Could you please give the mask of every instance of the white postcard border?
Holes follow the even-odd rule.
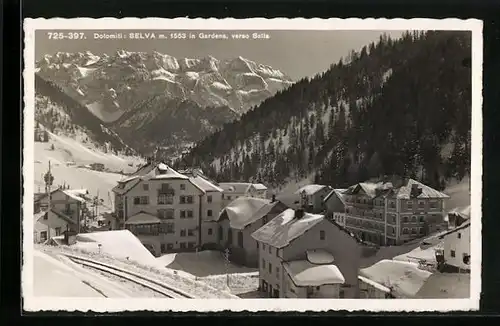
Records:
[[[259,18],[245,19],[201,19],[177,18],[173,19],[153,18],[105,18],[95,19],[89,18],[53,19],[37,18],[24,20],[25,43],[24,58],[24,134],[23,163],[23,184],[24,188],[23,207],[23,214],[28,217],[33,216],[34,170],[34,117],[34,98],[35,30],[46,29],[87,29],[212,30],[412,30],[463,30],[472,32],[472,65],[471,186],[471,238],[475,240],[471,244],[471,286],[469,299],[394,299],[388,300],[366,299],[211,299],[98,299],[33,297],[33,227],[32,218],[23,218],[23,247],[22,292],[25,311],[79,311],[110,312],[133,311],[167,311],[184,312],[189,311],[204,312],[227,311],[272,311],[276,312],[295,311],[301,312],[310,311],[320,312],[332,310],[365,311],[460,311],[478,310],[481,287],[481,252],[482,148],[482,62],[483,54],[482,21],[472,19],[464,20],[451,18],[439,20],[429,19],[305,19],[301,18],[293,19],[282,18],[270,19]]]

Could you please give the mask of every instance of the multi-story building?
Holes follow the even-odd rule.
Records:
[[[311,184],[300,188],[300,189],[295,192],[295,195],[299,197],[301,201],[305,201],[307,206],[305,208],[308,212],[317,213],[323,212],[324,208],[323,202],[326,196],[331,192],[332,188],[328,186],[315,184]]]
[[[323,215],[307,213],[302,209],[287,209],[252,234],[253,238],[259,243],[259,289],[264,292],[270,297],[289,298],[355,298],[359,296],[358,279],[359,264],[361,255],[361,245],[355,236],[327,218]]]
[[[76,232],[80,232],[82,213],[86,206],[86,199],[81,194],[82,192],[86,193],[86,190],[76,190],[62,189],[58,188],[49,193],[43,193],[35,194],[34,205],[34,242],[43,242],[54,236],[62,235],[63,232],[70,230]]]
[[[438,261],[438,266],[441,271],[452,272],[470,272],[470,263],[471,265],[470,254],[471,241],[470,234],[470,206],[463,208],[458,208],[449,213],[449,218],[453,229],[440,235],[439,239],[443,241],[442,249],[436,252],[436,257]]]
[[[115,194],[115,212],[122,225],[133,233],[156,255],[169,252],[194,250],[201,247],[205,244],[216,242],[214,220],[220,214],[222,189],[201,176],[191,177],[179,173],[163,163],[156,165],[150,164],[140,169],[131,177],[119,183],[113,190]]]
[[[445,217],[445,201],[449,196],[417,181],[412,179],[405,178],[398,182],[386,182],[372,183],[368,182],[360,183],[350,187],[343,193],[345,200],[346,227],[365,241],[379,245],[397,245],[446,229]]]
[[[244,197],[267,198],[267,187],[261,183],[253,184],[255,183],[233,182],[225,182],[217,184],[223,189],[222,199],[225,205],[240,197]]]
[[[345,193],[346,189],[334,189],[324,198],[323,202],[326,212],[326,217],[332,219],[345,228],[346,218],[346,210],[347,206],[344,191]]]
[[[247,197],[240,197],[232,202],[223,209],[218,220],[218,240],[219,248],[224,249],[228,248],[230,251],[229,259],[243,265],[254,267],[258,265],[259,252],[258,242],[250,236],[251,234],[287,208],[284,204],[278,201],[259,198]]]

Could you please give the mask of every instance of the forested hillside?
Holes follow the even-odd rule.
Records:
[[[316,182],[341,187],[384,174],[408,174],[434,187],[443,188],[446,179],[453,177],[461,178],[468,173],[470,165],[471,69],[463,64],[471,57],[471,35],[467,32],[430,31],[406,34],[396,41],[382,35],[379,41],[368,45],[358,52],[352,52],[329,69],[311,79],[305,78],[243,115],[240,120],[226,124],[218,131],[197,144],[183,160],[183,164],[198,165],[217,180],[258,180],[276,188],[290,181],[313,177]]]

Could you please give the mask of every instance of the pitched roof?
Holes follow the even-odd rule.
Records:
[[[266,190],[268,189],[264,184],[260,183],[255,183],[257,184],[252,184],[253,188],[255,188],[257,190]]]
[[[404,298],[413,298],[431,274],[430,272],[419,268],[417,264],[409,262],[405,262],[392,260],[382,260],[367,268],[361,269],[359,273],[360,275],[387,287],[392,289],[392,291],[397,297]]]
[[[239,182],[232,183],[228,183],[224,182],[226,183],[219,183],[219,185],[224,191],[225,192],[243,193],[247,192],[252,183],[237,183]]]
[[[118,181],[118,185],[113,188],[112,191],[121,195],[122,195],[126,193],[136,186],[141,180],[142,179],[138,176],[134,176],[133,178],[127,178],[126,180],[122,180]]]
[[[367,278],[360,275],[359,274],[358,279],[361,281],[374,287],[379,290],[386,293],[390,293],[391,291],[391,289],[385,286]]]
[[[459,226],[453,229],[439,235],[438,239],[443,239],[447,236],[456,232],[464,229],[470,227],[470,220],[468,220]]]
[[[396,197],[399,199],[410,199],[411,190],[413,185],[415,185],[422,189],[422,193],[415,198],[449,198],[449,196],[441,192],[419,182],[413,179],[408,179],[408,182],[404,185],[398,188],[395,192]]]
[[[471,206],[469,205],[467,206],[457,207],[449,211],[448,214],[452,214],[461,216],[464,219],[469,219],[470,217],[470,212]]]
[[[346,204],[345,194],[343,193],[348,189],[334,189],[322,200],[325,202],[335,194],[344,205]]]
[[[153,179],[182,179],[187,180],[190,178],[178,172],[172,168],[163,163],[161,163],[157,166],[158,172],[158,174],[150,178]]]
[[[226,213],[230,223],[230,227],[236,229],[243,229],[243,228],[259,219],[258,216],[261,214],[256,214],[259,210],[269,204],[269,200],[259,198],[247,197],[241,197],[236,199],[223,209],[219,215],[219,218]],[[266,214],[259,216],[261,218]]]
[[[76,224],[76,221],[75,221],[65,214],[56,210],[53,209],[49,210],[57,216],[71,224]]]
[[[253,233],[252,236],[255,240],[265,243],[277,248],[282,248],[288,246],[291,241],[299,237],[318,223],[325,219],[324,215],[305,213],[303,217],[299,219],[295,218],[295,211],[292,209],[287,209],[260,228]]]
[[[128,218],[126,222],[125,223],[126,225],[143,224],[160,224],[161,220],[157,217],[149,213],[142,211],[141,211],[136,214]]]
[[[304,192],[308,195],[312,195],[323,189],[328,186],[315,184],[311,184],[302,187],[294,193],[296,194],[300,194],[303,192]]]
[[[336,265],[330,264],[319,265],[313,264],[306,260],[297,260],[282,263],[285,270],[292,280],[295,285],[300,287],[311,286],[319,286],[327,284],[343,284],[346,280]]]
[[[34,222],[36,222],[41,218],[46,215],[47,211],[45,210],[46,211],[41,211],[37,213],[34,214]]]
[[[76,191],[70,190],[63,190],[61,191],[69,197],[82,203],[86,202],[86,200],[85,199],[81,197],[80,193],[78,193],[82,190],[74,190]]]
[[[190,181],[201,189],[206,192],[223,192],[223,189],[210,181],[200,176],[195,176],[197,177],[193,177],[189,178]]]

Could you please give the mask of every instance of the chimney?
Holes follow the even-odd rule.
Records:
[[[271,202],[274,203],[276,200],[276,196],[274,193],[272,196]]]
[[[411,197],[417,197],[420,193],[421,195],[422,189],[418,187],[418,184],[412,184],[411,187]]]
[[[293,216],[297,219],[301,219],[304,216],[305,212],[304,214],[304,209],[302,208],[298,208],[300,209],[295,210],[295,216]]]

